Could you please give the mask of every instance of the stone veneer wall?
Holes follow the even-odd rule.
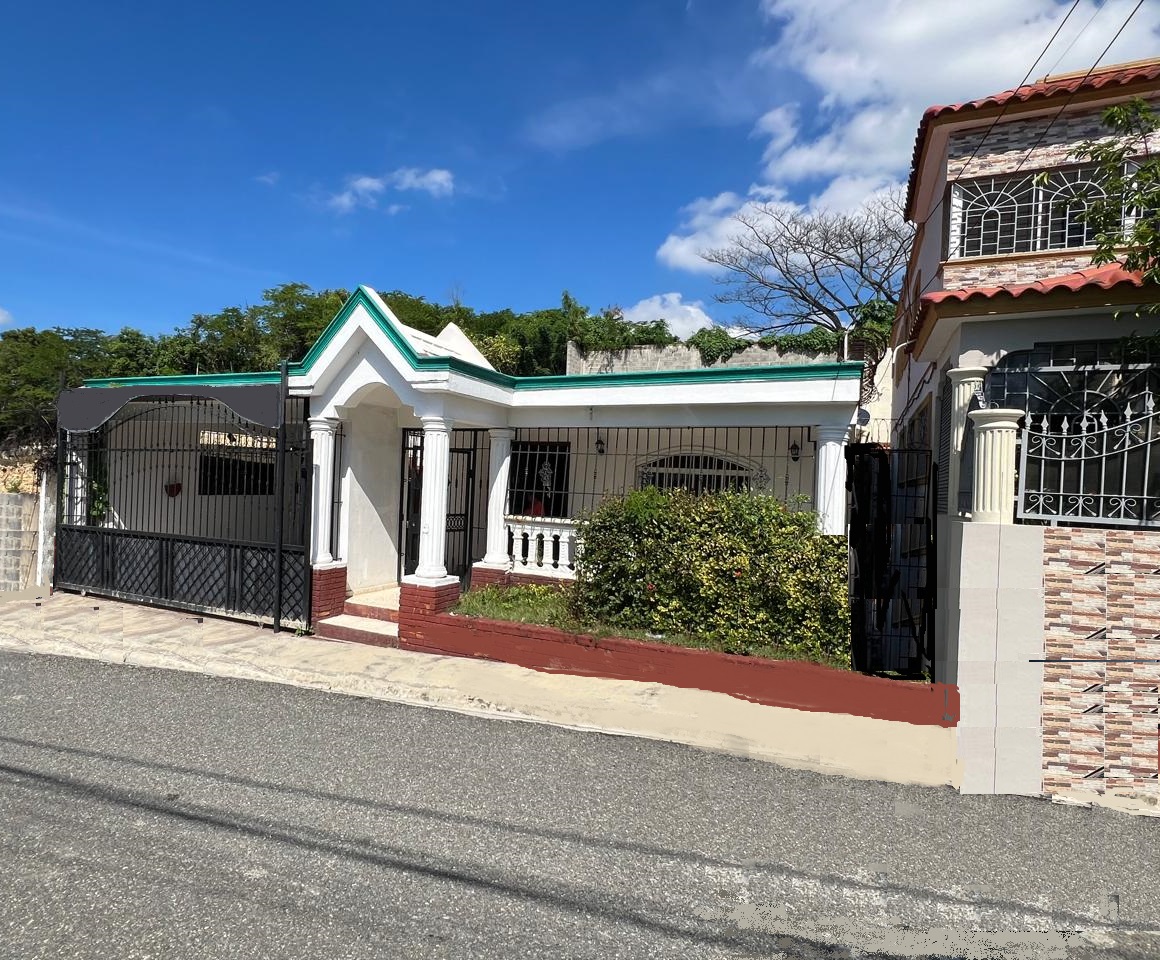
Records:
[[[1159,800],[1158,757],[1160,750],[1160,531],[1060,527],[1044,530],[1045,645],[1046,659],[1042,700],[1044,793],[1072,791],[1145,796]]]
[[[1056,253],[1049,256],[1037,254],[1007,255],[1000,257],[971,258],[947,261],[943,268],[943,284],[946,289],[959,289],[980,286],[995,286],[1006,283],[1032,283],[1048,277],[1062,276],[1091,266],[1092,256],[1090,252],[1081,254]]]
[[[1101,120],[1103,106],[1056,117],[1054,111],[1042,117],[1027,119],[1016,115],[994,126],[961,131],[950,135],[947,148],[947,180],[968,179],[1019,172],[1031,174],[1037,171],[1076,163],[1075,150],[1082,141],[1108,137],[1108,130]],[[1049,255],[1041,253],[947,261],[943,268],[942,287],[947,289],[1029,282],[1073,272],[1091,265],[1090,253],[1061,252]],[[1152,150],[1160,149],[1159,131],[1151,139]],[[982,139],[983,148],[974,154]]]

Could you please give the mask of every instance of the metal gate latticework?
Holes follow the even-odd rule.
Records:
[[[131,401],[93,431],[60,431],[58,450],[58,525],[55,582],[56,587],[191,610],[239,616],[291,626],[308,623],[310,579],[306,541],[309,504],[310,456],[305,399],[286,397],[281,428],[250,422],[217,399],[177,396],[153,396]]]
[[[914,449],[891,450],[877,445],[852,445],[847,448],[847,489],[850,495],[850,589],[852,656],[855,668],[864,672],[887,672],[913,676],[929,672],[933,681],[934,648],[935,570],[934,507],[937,469],[930,450]]]

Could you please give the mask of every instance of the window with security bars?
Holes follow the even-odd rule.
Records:
[[[1106,195],[1092,166],[1082,166],[1054,170],[1044,174],[1032,172],[959,181],[951,185],[948,249],[948,259],[1089,247],[1095,244],[1097,230],[1085,220],[1089,203]]]
[[[199,496],[272,496],[275,491],[275,466],[272,460],[262,461],[233,456],[203,454],[199,459],[198,492]]]
[[[720,492],[726,490],[749,490],[752,470],[723,457],[701,454],[683,453],[660,458],[641,467],[639,478],[639,487],[651,486],[663,490],[682,489],[695,494]]]
[[[541,516],[559,518],[568,518],[570,442],[557,442],[513,441],[511,451],[511,463],[509,476],[508,513],[520,516]]]
[[[985,390],[990,406],[1024,411],[1020,437],[1016,514],[1022,521],[1160,527],[1160,381],[1160,361],[1149,341],[1108,340],[1039,344],[1032,349],[1007,354],[988,375]]]

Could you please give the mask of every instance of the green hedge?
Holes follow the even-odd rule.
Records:
[[[847,601],[847,555],[845,538],[820,535],[814,513],[791,510],[771,496],[730,492],[695,496],[682,491],[664,492],[650,488],[607,502],[580,524],[582,549],[572,601],[579,620],[662,634],[683,633],[712,640],[714,648],[746,655],[771,644],[794,656],[849,664],[849,613]]]

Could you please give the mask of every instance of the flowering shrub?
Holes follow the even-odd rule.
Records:
[[[730,492],[695,496],[682,491],[664,492],[650,487],[607,502],[582,522],[579,533],[583,546],[570,603],[578,620],[661,634],[679,633],[706,638],[717,649],[744,655],[772,645],[792,656],[850,663],[846,538],[821,535],[815,513],[791,510],[771,496]]]

